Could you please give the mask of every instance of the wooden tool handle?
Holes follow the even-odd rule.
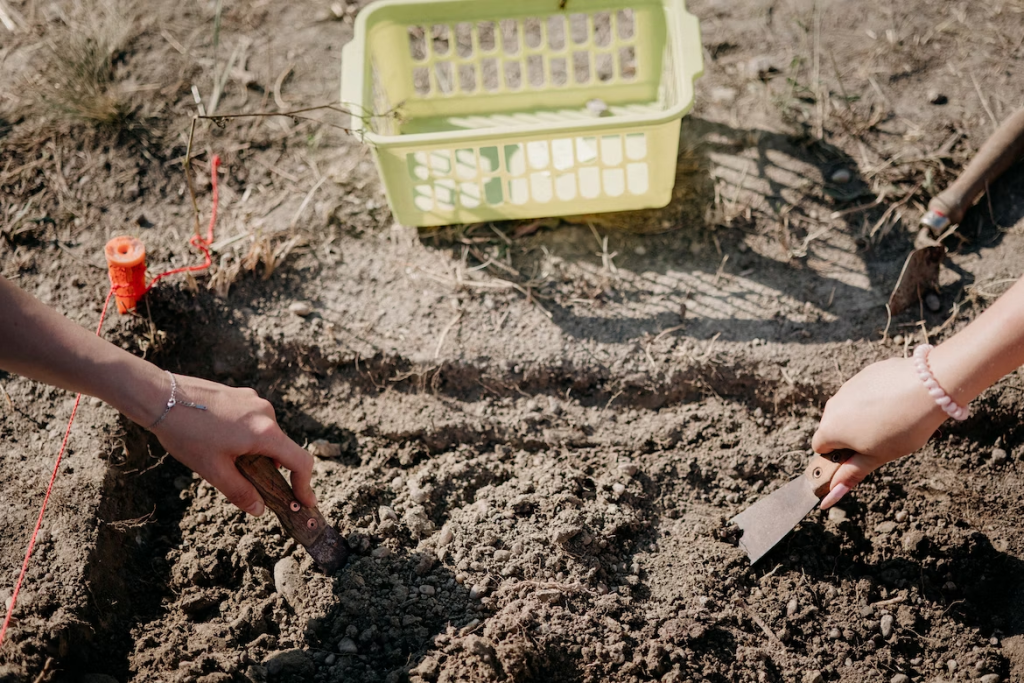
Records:
[[[982,147],[958,179],[949,187],[930,201],[929,209],[947,217],[952,225],[961,222],[966,212],[986,189],[987,184],[995,180],[1015,162],[1024,156],[1024,109],[1021,109],[1004,121]]]
[[[839,449],[824,455],[815,455],[805,470],[805,474],[813,484],[815,494],[819,499],[824,497],[830,490],[831,479],[841,465],[855,455],[854,451],[847,449]]]
[[[261,455],[244,455],[237,458],[235,462],[238,469],[255,487],[268,507],[275,513],[287,533],[308,549],[320,536],[328,524],[318,509],[302,506],[296,499],[293,491],[271,459]]]

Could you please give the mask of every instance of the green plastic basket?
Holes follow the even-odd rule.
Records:
[[[353,128],[372,148],[392,212],[400,223],[416,227],[662,207],[670,201],[674,180],[681,118],[693,105],[693,82],[703,70],[698,20],[686,11],[683,0],[638,0],[629,3],[589,0],[377,0],[358,14],[354,38],[343,50],[341,103],[353,112]]]

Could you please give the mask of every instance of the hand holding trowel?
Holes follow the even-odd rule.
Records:
[[[331,575],[345,564],[350,553],[347,543],[333,527],[329,525],[317,508],[306,507],[299,503],[292,490],[271,459],[261,455],[243,455],[236,458],[236,465],[246,479],[250,481],[260,494],[266,504],[276,515],[285,531],[303,546],[325,574]]]
[[[825,455],[815,455],[802,475],[757,502],[729,521],[744,531],[738,542],[747,553],[753,565],[780,541],[829,493],[833,476],[844,462],[854,455],[853,450],[841,449]]]

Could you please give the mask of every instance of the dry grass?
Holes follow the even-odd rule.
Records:
[[[126,124],[131,115],[131,103],[119,86],[115,72],[115,62],[133,35],[137,13],[128,0],[101,0],[87,9],[78,5],[63,17],[64,26],[52,34],[47,44],[47,55],[41,71],[37,102],[45,112],[102,127],[120,128]]]

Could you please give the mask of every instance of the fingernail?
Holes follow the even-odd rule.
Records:
[[[839,502],[850,490],[848,486],[840,483],[835,485],[821,501],[820,506],[823,510],[827,509]]]
[[[253,516],[260,517],[264,514],[265,510],[265,506],[262,501],[258,501],[250,506],[246,511]]]

